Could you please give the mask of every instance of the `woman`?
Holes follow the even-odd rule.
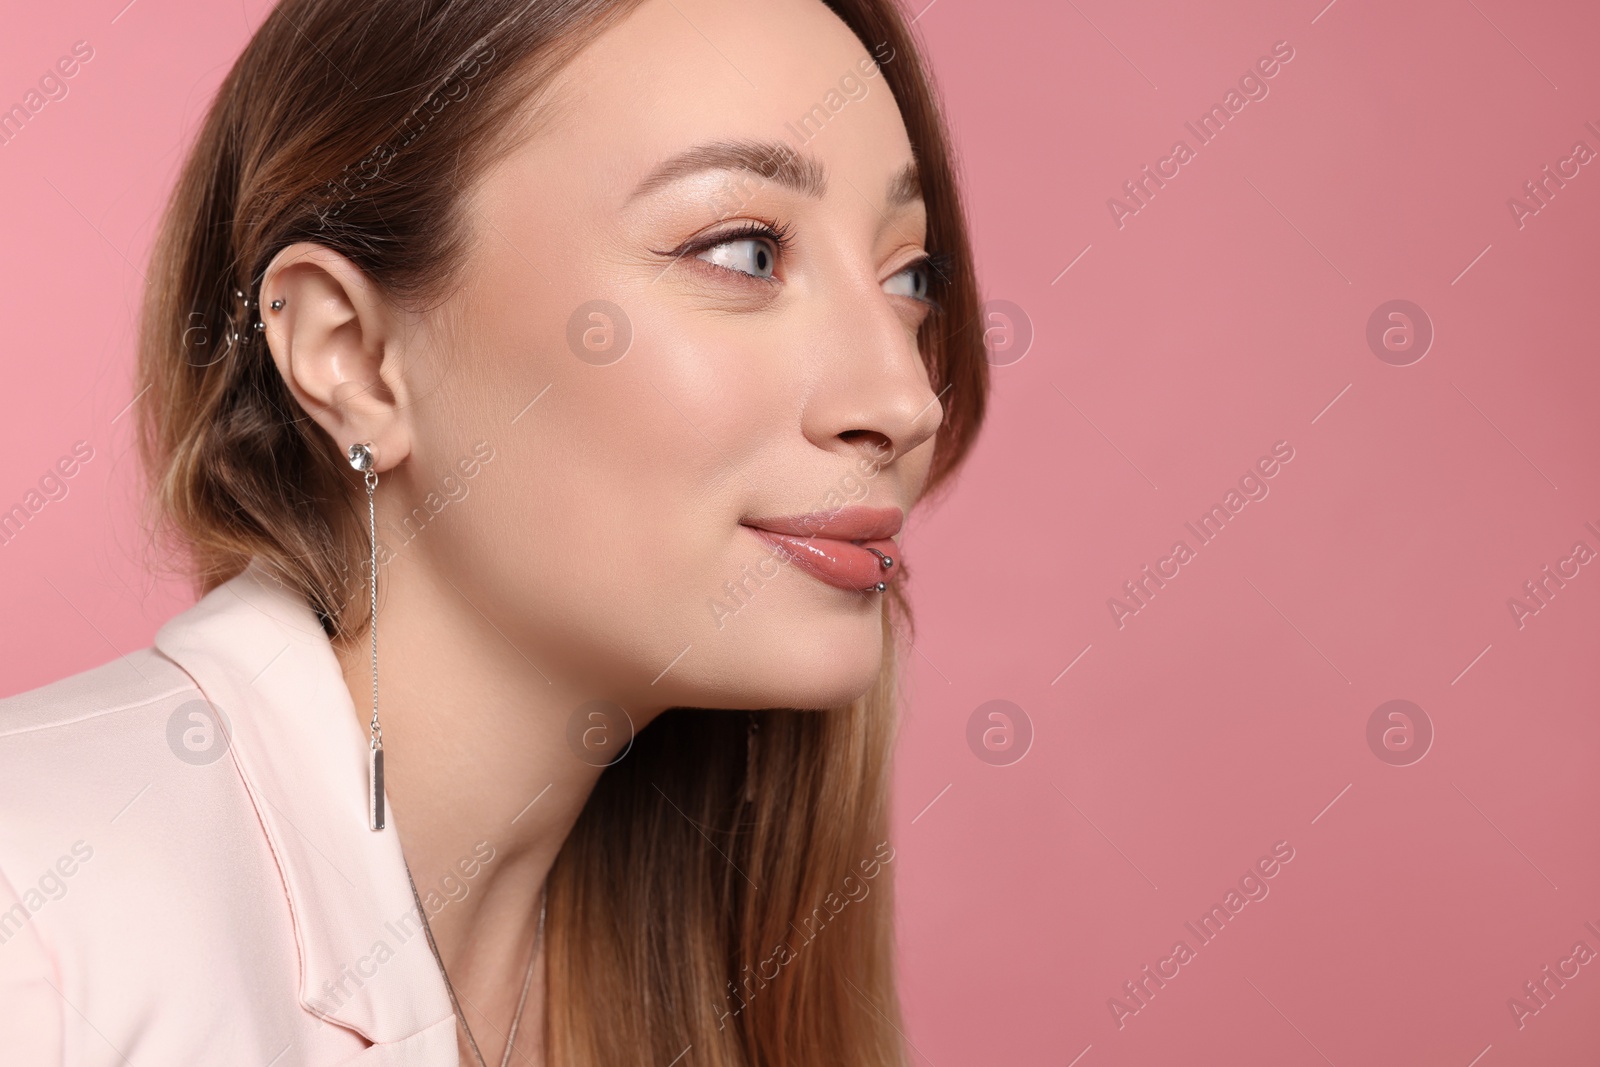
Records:
[[[987,383],[971,262],[944,132],[904,22],[888,0],[542,0],[286,0],[269,15],[222,86],[170,202],[148,275],[136,403],[157,515],[204,596],[139,653],[0,704],[0,1033],[10,1063],[453,1064],[900,1064],[904,1059],[893,976],[886,807],[896,640],[907,624],[898,536],[905,512],[956,470],[981,422]]]

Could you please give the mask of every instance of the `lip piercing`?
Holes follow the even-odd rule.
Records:
[[[886,584],[881,581],[870,587],[865,591],[876,592],[884,592],[886,589]]]
[[[867,546],[861,546],[879,558],[881,566],[886,570],[890,568],[894,565],[894,560],[884,553],[874,548]],[[879,583],[880,587],[883,583]]]

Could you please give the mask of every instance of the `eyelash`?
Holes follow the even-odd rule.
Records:
[[[790,250],[793,244],[792,228],[786,224],[760,221],[747,221],[735,229],[716,233],[689,243],[668,254],[676,258],[699,254],[709,249],[741,239],[764,238],[774,245],[780,259]],[[723,270],[730,270],[724,267],[717,267]],[[758,281],[766,279],[754,278]]]
[[[921,267],[929,272],[929,284],[928,288],[930,293],[943,288],[950,280],[950,273],[955,264],[955,257],[948,253],[926,253],[918,259],[907,265],[906,269],[913,267]],[[942,305],[930,296],[927,301],[937,310],[942,310]]]
[[[773,243],[780,261],[791,248],[794,241],[792,227],[782,223],[752,220],[744,223],[734,230],[719,232],[689,243],[671,252],[657,254],[669,255],[675,259],[691,255],[696,255],[725,243],[743,239],[763,238]],[[954,257],[945,253],[926,253],[901,267],[897,274],[912,269],[921,268],[929,273],[928,289],[931,294],[948,279],[948,273],[954,262]],[[713,264],[718,269],[741,275],[754,281],[769,281]],[[942,310],[942,305],[930,296],[922,300],[936,311]]]

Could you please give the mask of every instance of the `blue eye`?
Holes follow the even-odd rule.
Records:
[[[922,301],[927,301],[930,283],[930,273],[927,259],[924,259],[910,265],[893,275],[882,284],[886,293],[903,296]]]
[[[738,237],[718,243],[699,254],[698,258],[725,268],[760,278],[771,278],[777,257],[769,240],[757,237]]]

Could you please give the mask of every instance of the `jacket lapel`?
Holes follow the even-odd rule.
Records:
[[[351,1028],[373,1042],[440,1043],[442,1062],[455,1062],[454,1017],[435,961],[420,927],[391,810],[386,830],[371,832],[367,822],[367,741],[333,650],[313,611],[297,593],[277,583],[258,561],[159,629],[154,646],[186,670],[224,720],[234,762],[252,799],[283,879],[301,962],[300,1004],[324,1021]]]

